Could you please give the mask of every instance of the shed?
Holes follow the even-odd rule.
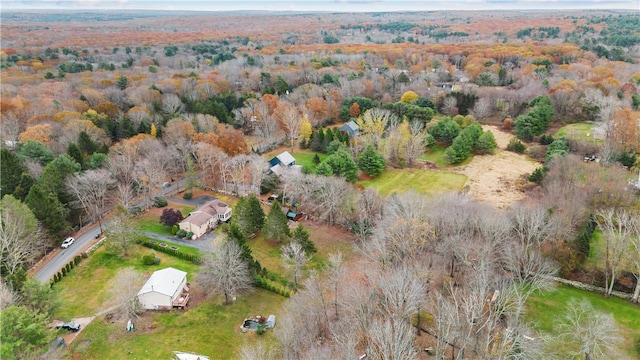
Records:
[[[286,214],[287,218],[290,220],[295,221],[299,221],[301,220],[303,216],[302,213],[293,211],[290,209],[289,209]]]
[[[153,310],[171,310],[173,307],[184,308],[189,300],[188,287],[186,281],[186,272],[169,267],[154,272],[137,294],[139,302],[144,309]]]

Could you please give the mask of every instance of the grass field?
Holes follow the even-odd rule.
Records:
[[[620,329],[620,334],[623,339],[621,351],[625,359],[632,359],[640,357],[640,350],[634,345],[640,341],[640,306],[632,304],[624,300],[616,298],[608,298],[598,294],[561,285],[552,291],[536,294],[530,297],[527,303],[527,311],[526,318],[532,325],[535,330],[549,334],[555,335],[554,326],[558,321],[559,316],[563,313],[567,303],[572,299],[586,299],[593,305],[596,310],[612,314]]]
[[[446,163],[444,156],[445,147],[434,145],[429,148],[427,152],[420,157],[420,159],[436,163],[438,168],[444,168],[460,166],[470,163],[474,156],[470,156],[462,162],[458,164],[454,165],[450,165]]]
[[[253,332],[241,333],[240,326],[244,319],[258,315],[267,316],[271,314],[280,315],[279,310],[286,298],[263,290],[258,289],[250,293],[239,295],[237,301],[224,307],[220,299],[208,300],[184,311],[156,312],[146,313],[141,320],[136,322],[136,332],[125,332],[123,320],[110,322],[99,316],[81,333],[71,346],[71,358],[93,359],[171,359],[173,350],[198,353],[209,356],[213,359],[229,359],[236,358],[238,349],[246,343],[264,342],[268,343],[275,342],[271,330],[263,336],[258,336]],[[148,326],[155,323],[156,327],[151,330]]]
[[[418,169],[388,169],[377,177],[366,181],[359,181],[365,188],[373,188],[383,195],[389,195],[393,193],[400,193],[412,190],[422,194],[426,194],[439,193],[453,191],[460,191],[463,187],[467,179],[465,175],[436,171],[430,171]]]
[[[54,316],[61,319],[68,320],[72,318],[92,316],[102,309],[107,308],[114,305],[115,295],[111,289],[110,283],[116,275],[119,269],[131,267],[142,273],[149,273],[167,267],[173,267],[187,272],[188,280],[192,280],[198,269],[197,265],[133,243],[127,257],[113,253],[103,246],[73,269],[70,274],[54,286],[60,291],[61,298],[64,305],[57,310]],[[143,255],[153,255],[161,259],[160,265],[146,266],[141,263]],[[196,249],[192,249],[189,253],[200,254]]]
[[[594,133],[593,129],[595,125],[588,123],[575,123],[566,125],[557,130],[554,135],[555,138],[561,137],[565,137],[577,140],[589,141],[593,141],[598,144],[602,142],[602,140],[595,140],[593,137]]]

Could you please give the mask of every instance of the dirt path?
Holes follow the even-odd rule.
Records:
[[[525,156],[504,150],[509,142],[513,135],[494,126],[484,125],[483,130],[490,130],[494,134],[498,147],[494,155],[475,156],[468,165],[458,168],[454,171],[465,175],[469,178],[465,184],[469,189],[469,194],[479,200],[491,203],[500,208],[504,208],[525,197],[523,186],[527,182],[525,177],[541,165]]]

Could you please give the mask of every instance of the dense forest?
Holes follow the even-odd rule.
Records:
[[[637,304],[640,290],[640,200],[636,186],[640,167],[640,19],[637,12],[588,11],[526,12],[297,13],[293,14],[176,12],[2,12],[0,57],[1,234],[3,320],[23,306],[37,324],[48,321],[55,310],[42,308],[46,291],[28,277],[29,268],[73,233],[115,211],[134,217],[145,211],[157,191],[177,179],[184,179],[187,194],[199,188],[220,190],[234,197],[278,193],[320,223],[349,232],[350,257],[328,253],[314,271],[309,271],[286,303],[272,344],[247,344],[235,354],[247,358],[354,358],[363,353],[375,359],[420,359],[426,346],[437,355],[460,359],[547,358],[579,354],[589,359],[626,357],[640,346],[640,329],[634,328],[623,346],[607,338],[581,339],[554,352],[552,341],[524,320],[525,304],[530,295],[549,288],[554,276],[604,288],[608,297],[618,290]],[[518,202],[496,204],[480,200],[466,187],[457,192],[384,194],[361,183],[393,169],[444,171],[503,150],[533,161],[536,169],[518,178]],[[279,178],[270,173],[266,154],[276,149],[314,153],[313,165]],[[18,336],[1,355],[27,359],[51,338],[41,334],[30,343]],[[596,237],[606,248],[602,267],[590,263]],[[497,130],[513,138],[504,150],[496,142]],[[357,138],[340,129],[350,121],[358,127]],[[304,250],[287,248],[282,255],[295,265],[294,254]],[[561,130],[579,125],[587,129],[580,135]],[[276,226],[264,234],[282,241]],[[598,314],[582,302],[572,308]],[[432,163],[424,155],[439,152],[442,156]],[[243,243],[258,231],[244,230]],[[565,328],[561,340],[579,331]],[[602,326],[603,335],[616,332]]]

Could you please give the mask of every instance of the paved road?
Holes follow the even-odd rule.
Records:
[[[75,239],[75,243],[66,249],[61,249],[50,259],[43,264],[35,274],[35,278],[44,283],[49,281],[60,269],[71,261],[95,240],[100,231],[97,223],[85,228],[84,232],[80,235],[76,234],[72,235]],[[163,188],[154,196],[165,195],[175,190],[177,186],[184,187],[184,180],[180,181],[181,182],[171,184],[171,186]],[[108,221],[103,224],[103,229],[108,226]],[[140,206],[144,200],[139,203]]]

